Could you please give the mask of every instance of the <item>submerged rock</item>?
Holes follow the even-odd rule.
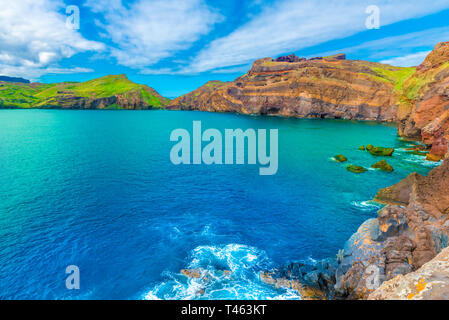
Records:
[[[395,150],[394,148],[390,148],[380,147],[377,146],[372,148],[369,151],[372,155],[377,156],[392,156]]]
[[[384,160],[382,160],[372,165],[371,168],[383,170],[382,171],[392,172],[394,171],[393,167]]]
[[[201,278],[202,274],[202,270],[198,269],[183,269],[181,270],[181,274],[182,274],[189,278]]]
[[[271,285],[275,286],[277,288],[291,289],[299,292],[303,300],[327,300],[324,292],[318,288],[314,286],[310,286],[303,284],[300,280],[294,279],[290,279],[287,277],[277,277],[276,272],[260,272],[260,280],[265,283]]]
[[[429,152],[426,156],[426,160],[436,162],[442,161],[441,160],[444,158],[441,156],[430,153]]]
[[[348,159],[343,155],[339,154],[335,156],[334,155],[333,159],[338,162],[346,162]]]
[[[416,150],[412,150],[414,151],[407,151],[408,154],[419,155],[417,156],[422,156],[426,157],[428,154],[428,152],[424,151]]]
[[[347,168],[348,171],[356,173],[362,173],[367,171],[367,169],[361,166],[353,165],[348,165]]]

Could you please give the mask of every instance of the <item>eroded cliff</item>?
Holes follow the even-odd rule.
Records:
[[[410,74],[415,69],[405,68],[399,68],[372,62],[346,60],[343,54],[323,58],[301,59],[290,56],[275,60],[268,58],[255,61],[250,71],[232,82],[211,81],[193,92],[175,99],[168,105],[168,109],[198,110],[220,112],[234,112],[246,114],[262,114],[315,118],[337,118],[382,121],[394,121],[397,113],[396,101],[393,95],[396,86],[390,75],[399,77],[403,74]]]
[[[196,110],[218,112],[235,112],[245,114],[261,114],[308,118],[328,118],[385,121],[397,121],[399,135],[409,138],[423,141],[430,150],[429,160],[440,161],[448,151],[449,129],[449,43],[444,42],[437,45],[418,68],[402,68],[373,62],[349,60],[342,54],[321,58],[304,59],[291,55],[275,59],[266,58],[255,61],[249,72],[231,82],[211,81],[194,91],[171,101],[166,107],[169,109]]]

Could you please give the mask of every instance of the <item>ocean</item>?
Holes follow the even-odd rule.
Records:
[[[414,144],[400,139],[394,124],[321,119],[314,120],[181,111],[0,110],[0,299],[300,299],[298,293],[264,284],[259,279],[260,271],[278,267],[293,261],[314,261],[333,256],[365,220],[374,217],[381,206],[370,201],[379,189],[396,183],[412,172],[424,174],[439,164],[425,161],[423,157],[407,153],[404,149]],[[260,176],[258,165],[174,165],[170,160],[170,133],[176,128],[191,130],[193,121],[201,121],[203,129],[278,129],[279,139],[278,171],[274,176]],[[357,148],[368,144],[397,148],[392,157],[384,158],[396,169],[392,174],[371,169],[361,175],[345,170],[348,163],[367,167],[382,159]],[[70,265],[78,266],[80,275],[80,290],[68,290],[66,268]],[[203,277],[189,279],[181,273],[181,269],[199,269]],[[341,153],[350,160],[346,163],[336,163],[331,157]]]

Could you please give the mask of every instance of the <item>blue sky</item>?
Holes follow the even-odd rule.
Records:
[[[83,81],[109,74],[125,73],[132,81],[148,84],[166,97],[175,97],[193,90],[210,80],[232,80],[246,72],[255,59],[292,53],[306,57],[321,56],[341,52],[346,53],[348,59],[361,59],[405,66],[418,65],[437,42],[449,41],[449,0],[418,1],[372,0],[270,0],[134,0],[130,1],[112,0],[0,0],[0,74],[23,77],[42,82]],[[75,4],[80,10],[80,29],[67,28],[66,7]],[[370,15],[365,9],[373,4],[379,8],[380,28],[368,29],[365,22]]]

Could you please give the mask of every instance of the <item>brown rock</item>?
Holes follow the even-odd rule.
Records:
[[[404,276],[400,275],[384,283],[375,291],[369,295],[368,300],[449,300],[449,247],[430,261],[425,264],[418,270]]]
[[[181,271],[181,275],[182,274],[189,278],[201,278],[201,270],[199,269],[182,269]]]
[[[419,66],[419,70],[424,71],[428,70],[429,69],[437,67],[446,62],[449,61],[449,42],[441,42],[436,45],[433,50],[425,59],[423,63]]]
[[[382,121],[395,121],[397,112],[396,100],[392,95],[394,85],[387,80],[380,78],[373,68],[388,68],[384,65],[362,61],[342,60],[343,56],[337,56],[331,61],[324,59],[317,59],[298,62],[279,62],[266,58],[255,61],[250,71],[232,82],[223,83],[219,82],[209,83],[188,94],[175,99],[168,104],[169,109],[197,110],[219,112],[233,112],[245,114],[265,114],[306,118],[337,118]]]
[[[295,55],[295,54],[291,54],[287,56],[282,56],[275,59],[274,61],[279,62],[299,62],[307,60],[304,58],[300,58]]]
[[[380,190],[375,200],[390,204],[379,211],[378,218],[369,220],[360,227],[357,233],[352,236],[345,247],[345,256],[337,271],[337,282],[334,290],[339,297],[354,299],[366,299],[380,284],[397,276],[407,274],[420,268],[432,259],[448,245],[449,229],[449,161],[445,160],[441,166],[434,169],[426,177],[415,173],[393,186]],[[377,273],[373,279],[373,272]]]

